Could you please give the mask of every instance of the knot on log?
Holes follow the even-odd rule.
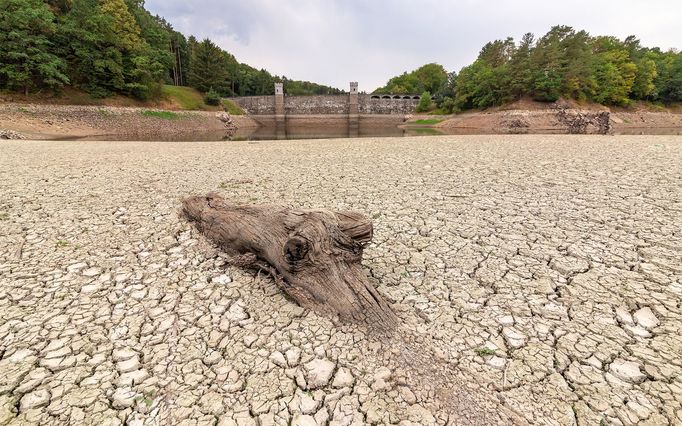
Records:
[[[371,327],[385,330],[392,329],[397,323],[397,317],[383,297],[369,283],[361,265],[364,246],[371,240],[373,232],[372,222],[363,214],[355,212],[334,212],[326,210],[301,210],[275,206],[237,205],[229,203],[214,192],[203,196],[192,196],[184,199],[182,211],[185,217],[194,224],[201,233],[214,242],[230,256],[253,259],[252,265],[266,270],[272,274],[281,289],[299,304],[320,314],[337,318],[342,321],[365,323]]]

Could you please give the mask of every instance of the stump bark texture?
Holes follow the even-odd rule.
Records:
[[[372,239],[373,227],[371,221],[365,216],[356,212],[335,212],[324,210],[300,210],[277,206],[252,206],[231,204],[215,193],[202,196],[192,196],[183,200],[183,213],[205,236],[214,242],[240,265],[262,268],[270,272],[282,290],[303,307],[311,309],[320,314],[337,318],[347,322],[363,322],[382,329],[393,329],[398,319],[387,302],[369,283],[361,265],[363,248]]]

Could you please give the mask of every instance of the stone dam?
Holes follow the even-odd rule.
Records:
[[[362,94],[358,93],[358,83],[352,81],[349,93],[338,95],[284,96],[282,83],[275,83],[275,96],[255,96],[230,98],[248,114],[262,125],[282,127],[297,126],[347,126],[352,130],[361,126],[394,125],[402,123],[408,115],[413,114],[420,99],[420,95],[388,95]]]

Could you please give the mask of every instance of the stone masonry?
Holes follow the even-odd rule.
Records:
[[[275,83],[275,96],[255,96],[230,98],[251,115],[277,115],[281,113],[277,111],[280,101],[285,115],[332,115],[361,114],[365,115],[382,114],[404,115],[414,113],[419,99],[409,95],[409,99],[385,96],[381,98],[367,94],[358,94],[358,82],[350,82],[350,94],[336,95],[292,96],[284,96],[282,83]]]

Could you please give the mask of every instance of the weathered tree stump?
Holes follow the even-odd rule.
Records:
[[[299,210],[276,206],[250,206],[230,204],[217,194],[209,194],[205,196],[193,196],[183,200],[183,214],[208,238],[216,243],[241,266],[259,267],[270,272],[281,289],[301,306],[347,322],[362,322],[383,329],[391,329],[397,322],[397,318],[384,298],[369,284],[361,264],[363,248],[372,238],[373,229],[371,221],[362,214],[353,212],[334,212],[323,210]]]

